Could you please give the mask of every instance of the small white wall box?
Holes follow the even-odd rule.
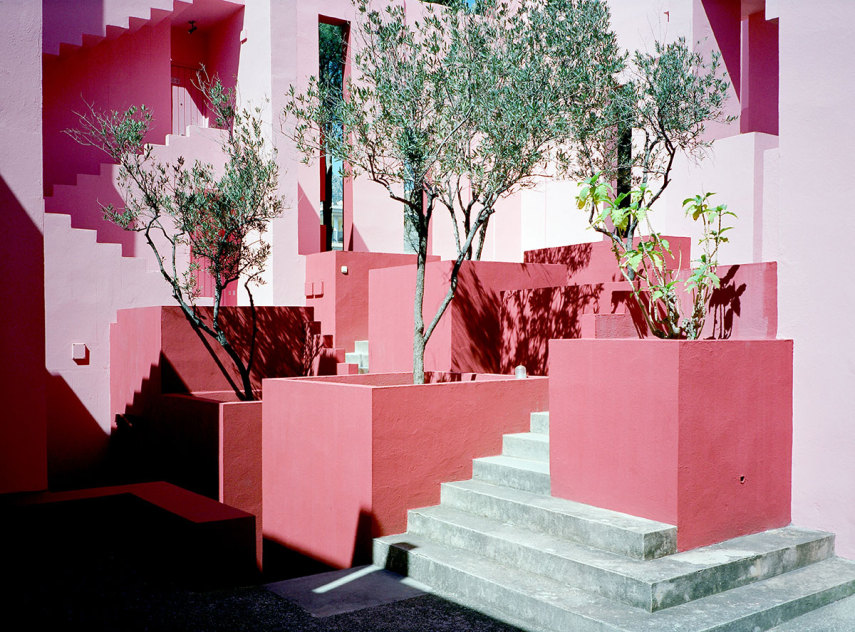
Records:
[[[347,275],[348,273],[348,268],[346,265],[342,265],[340,269],[340,270],[343,275]]]
[[[88,354],[88,350],[86,344],[77,342],[79,343],[72,343],[72,359],[75,361],[86,361]]]

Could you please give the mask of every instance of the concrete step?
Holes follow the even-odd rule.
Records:
[[[826,533],[789,528],[738,538],[726,543],[651,561],[636,560],[472,514],[448,507],[436,506],[410,511],[408,517],[408,533],[419,534],[444,545],[480,552],[494,561],[534,573],[539,573],[572,587],[590,591],[647,611],[656,611],[781,574],[829,558],[833,553],[833,535]]]
[[[851,632],[855,627],[855,596],[850,596],[798,617],[773,628],[768,632]]]
[[[760,632],[829,603],[855,593],[855,563],[837,558],[828,559],[773,577],[655,612],[649,612],[579,589],[540,575],[499,564],[465,550],[439,544],[419,534],[410,533],[374,540],[374,563],[431,586],[438,594],[528,630],[590,632]]]
[[[532,433],[540,433],[549,435],[549,411],[540,411],[538,412],[532,412],[530,417],[531,419],[531,424],[530,428]]]
[[[519,525],[574,542],[637,559],[651,559],[676,553],[676,527],[670,525],[566,500],[496,485],[480,480],[443,483],[441,490],[441,504],[503,522]]]
[[[540,433],[528,433],[504,434],[502,455],[547,462],[549,459],[549,440],[548,435]]]
[[[473,460],[473,478],[516,489],[542,494],[549,494],[551,489],[550,482],[549,466],[547,462],[508,456],[501,455],[496,456],[477,458]]]

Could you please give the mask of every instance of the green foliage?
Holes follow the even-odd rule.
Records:
[[[227,161],[219,176],[211,165],[196,161],[189,166],[181,156],[173,165],[159,161],[144,140],[151,124],[152,114],[145,106],[132,106],[125,112],[99,113],[91,107],[86,114],[78,114],[80,127],[65,131],[78,142],[102,149],[119,167],[118,183],[125,203],[123,208],[103,207],[105,217],[125,229],[142,233],[153,252],[163,276],[171,286],[173,296],[193,323],[215,339],[229,354],[242,376],[244,399],[254,399],[249,379],[254,349],[250,348],[246,362],[236,351],[221,327],[219,312],[223,290],[228,284],[243,279],[253,310],[253,342],[255,338],[254,306],[251,287],[262,282],[261,275],[271,247],[261,238],[270,221],[282,212],[282,202],[277,192],[278,169],[274,153],[265,147],[260,110],[236,109],[233,90],[224,89],[219,80],[200,73],[198,83],[217,115],[217,122],[230,125],[222,147]],[[199,267],[210,273],[214,281],[214,305],[212,322],[206,323],[194,309],[198,291],[194,272]],[[183,266],[187,251],[200,263]]]
[[[571,123],[567,146],[560,156],[564,170],[581,179],[587,179],[599,174],[607,181],[626,181],[627,188],[647,186],[649,207],[656,202],[670,183],[673,164],[678,152],[700,158],[712,142],[704,138],[705,125],[710,121],[730,122],[733,118],[723,115],[728,83],[720,72],[720,58],[715,54],[707,63],[699,53],[691,50],[683,37],[669,44],[655,43],[653,53],[636,52],[631,58],[620,52],[611,36],[604,36],[600,49],[599,63],[587,66],[578,79],[559,75],[556,83],[570,94],[582,83],[589,99],[569,101],[566,113]],[[596,224],[596,229],[610,237],[622,237],[628,246],[640,224],[630,215],[627,222],[614,229]],[[577,53],[559,38],[553,45],[553,56],[563,64]],[[632,144],[621,152],[621,144],[627,140]],[[608,22],[606,10],[600,14],[600,20]]]
[[[733,227],[723,225],[724,217],[736,217],[725,205],[712,206],[709,202],[712,192],[684,200],[683,205],[686,215],[703,224],[703,235],[699,241],[702,251],[689,276],[681,280],[678,276],[679,271],[667,264],[674,259],[669,242],[651,227],[649,216],[651,193],[645,183],[625,194],[615,195],[611,187],[597,175],[587,179],[577,198],[578,207],[589,212],[593,227],[609,234],[622,274],[631,287],[633,295],[652,335],[662,338],[698,339],[703,328],[713,290],[719,287],[717,272],[719,246],[729,240],[724,234]],[[629,241],[620,238],[610,226],[620,229],[632,223],[646,226],[649,235]]]
[[[459,268],[464,260],[480,256],[489,219],[495,213],[497,200],[533,183],[551,155],[556,139],[567,135],[565,118],[555,102],[559,94],[552,77],[558,70],[544,54],[544,38],[539,29],[555,15],[543,13],[555,3],[519,3],[506,0],[450,1],[447,8],[427,7],[423,19],[409,23],[403,5],[395,2],[375,11],[367,0],[354,0],[358,18],[352,30],[354,39],[354,79],[346,82],[344,98],[324,80],[313,76],[301,94],[292,87],[285,111],[285,130],[308,161],[326,151],[350,166],[347,176],[364,175],[385,188],[391,198],[402,203],[408,234],[413,234],[418,261],[415,306],[414,375],[419,380],[420,353],[455,292]],[[447,296],[427,327],[421,313],[428,230],[437,203],[450,213],[458,252]],[[572,32],[575,38],[588,37],[582,29]],[[343,129],[343,133],[329,134],[330,129]],[[587,52],[585,42],[576,49]],[[579,4],[601,6],[593,1]]]

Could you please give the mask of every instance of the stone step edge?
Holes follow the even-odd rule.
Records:
[[[473,459],[473,479],[489,481],[495,484],[545,495],[550,494],[551,484],[548,462],[500,455]]]
[[[595,586],[598,594],[650,612],[665,609],[768,578],[829,558],[833,553],[833,538],[831,534],[792,528],[779,529],[734,539],[730,542],[694,550],[682,560],[680,554],[673,557],[644,561],[629,558],[487,518],[449,507],[436,506],[408,511],[408,531],[448,546],[488,552],[493,561],[507,565],[514,559],[513,567],[536,574],[547,568],[552,569],[550,577],[575,588],[586,590],[586,586]],[[726,561],[720,561],[723,554],[731,557]]]
[[[530,414],[530,429],[532,433],[549,435],[549,411],[535,411]]]
[[[377,538],[374,543],[374,563],[427,584],[439,595],[500,619],[521,622],[523,629],[584,632],[736,632],[747,630],[760,632],[855,593],[855,563],[835,557],[782,575],[713,595],[698,601],[651,613],[566,586],[538,575],[505,567],[462,550],[443,547],[411,533]],[[503,607],[481,601],[489,585],[495,586],[499,594],[495,598]],[[462,594],[449,588],[449,577],[462,576],[467,594]],[[475,567],[490,570],[490,577],[479,577]],[[507,603],[517,603],[515,612],[508,612]],[[760,610],[754,609],[751,604],[767,604]],[[693,616],[696,622],[687,624],[684,619]],[[438,571],[444,573],[441,584],[438,580]],[[797,590],[795,598],[785,594]]]
[[[508,507],[535,513],[536,523],[530,522],[522,526],[593,547],[637,559],[652,559],[676,553],[677,530],[675,526],[533,492],[497,485],[484,480],[473,480],[443,483],[441,487],[441,503],[472,511],[473,504],[457,496],[476,496],[486,501],[478,505],[477,513],[485,517],[511,522],[502,515],[502,509]]]
[[[502,448],[502,455],[519,458],[535,460],[543,462],[549,462],[549,446],[548,435],[528,432],[529,433],[516,433],[503,435]]]

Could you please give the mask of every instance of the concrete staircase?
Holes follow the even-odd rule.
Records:
[[[357,365],[359,374],[364,374],[369,372],[369,361],[368,340],[363,340],[359,341],[355,341],[355,348],[354,352],[345,353],[345,363]]]
[[[504,436],[503,455],[474,460],[472,480],[442,484],[441,505],[409,511],[407,533],[374,540],[374,563],[431,586],[439,594],[527,630],[620,632],[758,632],[855,593],[855,563],[834,557],[833,535],[794,527],[780,528],[677,554],[675,526],[549,497],[548,413],[532,413],[531,432]]]

